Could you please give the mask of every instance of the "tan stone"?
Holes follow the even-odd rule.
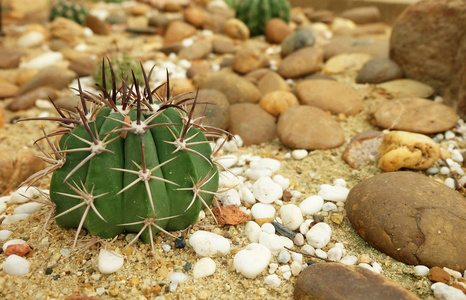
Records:
[[[0,79],[0,99],[13,97],[18,91],[18,86],[17,86],[14,84],[5,79],[1,78]]]
[[[237,72],[242,74],[247,73],[253,70],[258,69],[265,66],[267,62],[266,58],[259,48],[254,48],[248,47],[250,48],[244,48],[237,52],[232,62],[232,69]]]
[[[189,23],[194,26],[198,28],[202,27],[206,20],[209,16],[209,13],[204,10],[203,8],[194,6],[196,7],[191,7],[187,8],[184,12],[184,19]]]
[[[240,20],[235,18],[232,18],[227,20],[224,24],[224,28],[223,28],[226,34],[233,39],[246,40],[250,37],[250,33],[249,29],[245,23]]]
[[[180,42],[186,38],[187,38],[195,34],[196,30],[197,29],[193,26],[189,24],[182,21],[176,20],[172,22],[171,22],[166,31],[164,37],[164,45],[174,44],[172,43]]]
[[[265,37],[268,42],[272,43],[279,44],[288,36],[293,33],[293,31],[288,25],[286,22],[279,18],[271,18],[266,24],[264,31]]]
[[[277,116],[289,108],[293,106],[299,105],[299,102],[297,98],[293,93],[286,91],[274,91],[266,94],[262,97],[259,103],[260,107],[272,115]]]
[[[334,56],[327,61],[324,66],[322,70],[322,74],[327,74],[329,75],[342,73],[347,72],[357,72],[362,69],[365,63],[372,59],[371,55],[360,53],[351,53],[349,54],[341,54]]]
[[[427,136],[420,134],[413,133],[402,131],[392,131],[385,136],[378,150],[379,160],[379,166],[386,171],[394,171],[404,167],[405,168],[420,170],[426,169],[433,165],[440,157],[440,146]]]
[[[53,21],[50,25],[50,31],[53,36],[61,39],[65,41],[70,44],[78,44],[82,39],[84,34],[84,30],[82,26],[71,20],[66,18],[58,17],[53,20]]]

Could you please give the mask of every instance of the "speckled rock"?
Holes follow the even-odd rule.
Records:
[[[456,191],[448,187],[444,184],[421,174],[410,172],[390,172],[374,176],[361,182],[351,189],[345,204],[348,218],[354,228],[366,241],[379,250],[396,259],[409,264],[446,267],[463,272],[466,268],[466,244],[463,237],[466,230],[466,200]]]
[[[245,146],[256,144],[260,144],[266,142],[270,142],[275,136],[277,128],[274,117],[263,110],[257,104],[245,103],[239,103],[230,106],[230,122],[229,131],[233,134],[241,137]]]
[[[231,66],[233,70],[239,73],[244,74],[256,69],[262,68],[268,64],[268,62],[264,54],[261,50],[257,48],[248,47],[246,48],[241,48],[235,55]]]
[[[329,149],[337,147],[343,144],[345,140],[344,132],[338,122],[319,108],[305,105],[298,105],[290,108],[282,113],[279,118],[277,128],[277,132],[280,139],[285,146],[294,149]]]
[[[230,123],[230,105],[227,99],[224,94],[217,90],[211,89],[200,89],[198,95],[198,102],[195,108],[193,117],[198,118],[202,116],[202,123],[205,125],[211,126],[219,128],[226,130]],[[188,97],[195,96],[195,92],[192,92],[187,95]],[[191,105],[187,105],[187,110],[189,111]]]
[[[348,266],[338,263],[317,263],[309,266],[302,271],[297,280],[294,291],[294,298],[298,300],[323,299],[329,300],[346,299],[388,300],[396,299],[405,300],[420,300],[416,295],[400,286],[386,277],[359,266]]]
[[[342,159],[350,165],[353,169],[358,169],[362,166],[372,162],[378,161],[378,150],[382,142],[384,135],[381,131],[369,130],[371,131],[364,131],[358,134],[352,138],[349,144],[345,149],[342,155]]]
[[[206,40],[197,40],[191,45],[187,47],[182,49],[178,54],[180,59],[194,60],[198,60],[206,58],[212,51],[212,44],[210,41]]]
[[[289,55],[282,60],[278,68],[278,72],[282,77],[287,78],[294,78],[306,76],[319,70],[323,61],[323,53],[320,48],[312,47],[307,47],[294,52]]]
[[[341,82],[326,80],[306,80],[299,83],[296,87],[296,93],[301,103],[317,107],[325,111],[329,111],[335,114],[342,113],[346,115],[354,115],[360,112],[363,107],[363,96],[356,91],[353,87]]]
[[[402,78],[404,73],[400,66],[395,62],[387,58],[376,58],[370,60],[363,65],[362,69],[358,73],[356,80],[357,83],[372,83],[374,84]]]
[[[377,87],[382,88],[395,97],[411,97],[429,98],[434,92],[433,88],[421,82],[410,79],[396,79],[394,80],[387,81],[383,83],[377,84]]]
[[[194,35],[196,31],[195,27],[189,24],[182,21],[176,20],[170,23],[165,33],[164,38],[164,45],[168,45],[173,43],[180,42],[186,38],[190,37]]]
[[[402,98],[384,102],[377,107],[371,114],[371,122],[375,125],[380,127],[426,134],[441,132],[453,128],[457,122],[458,116],[454,110],[443,104],[420,98],[412,98]]]
[[[282,42],[285,38],[293,33],[293,31],[288,25],[286,22],[279,18],[272,18],[267,22],[265,26],[264,33],[266,39],[269,43],[278,44],[282,43]]]
[[[309,30],[299,30],[294,33],[289,35],[282,41],[281,46],[281,55],[284,57],[302,48],[309,47],[313,46],[315,42],[315,38],[313,33]]]
[[[257,85],[262,95],[264,95],[270,92],[281,90],[282,91],[291,91],[290,87],[284,79],[278,74],[274,72],[268,72],[265,74],[258,80]]]
[[[299,102],[295,95],[291,92],[278,90],[279,91],[273,91],[266,94],[262,97],[259,103],[260,107],[272,115],[276,117],[283,112],[291,107],[299,105]]]

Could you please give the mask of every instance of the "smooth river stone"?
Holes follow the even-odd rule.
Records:
[[[363,181],[353,187],[348,196],[345,206],[348,218],[354,228],[361,237],[377,249],[398,260],[408,264],[446,267],[463,272],[466,268],[466,240],[464,236],[466,229],[466,199],[456,191],[439,182],[424,175],[412,172],[391,172],[377,175]]]

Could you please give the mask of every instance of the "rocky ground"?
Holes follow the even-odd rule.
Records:
[[[283,204],[297,204],[321,191],[323,184],[335,186],[335,180],[343,179],[349,190],[366,179],[386,172],[379,165],[374,151],[382,141],[381,137],[346,159],[354,164],[351,166],[341,158],[351,139],[363,131],[389,129],[416,131],[432,138],[438,155],[429,171],[414,171],[456,188],[463,184],[457,154],[465,148],[463,134],[466,133],[461,120],[458,121],[455,113],[430,100],[427,107],[415,101],[404,103],[403,95],[435,99],[433,88],[414,81],[395,81],[403,76],[396,67],[383,61],[375,65],[390,71],[382,84],[367,84],[377,76],[369,71],[361,72],[362,66],[372,58],[387,58],[390,27],[373,18],[367,25],[336,17],[331,12],[313,12],[296,7],[288,29],[292,33],[299,24],[311,26],[314,35],[303,39],[315,46],[304,48],[304,54],[298,54],[298,66],[280,51],[288,51],[292,54],[301,51],[279,43],[266,42],[263,37],[245,39],[244,30],[217,33],[219,21],[210,15],[211,22],[197,26],[204,31],[186,24],[194,25],[201,16],[186,17],[177,2],[159,11],[148,3],[125,1],[124,5],[87,2],[95,16],[111,15],[115,21],[110,27],[97,17],[88,25],[92,30],[64,23],[58,28],[43,19],[47,1],[6,1],[11,10],[6,12],[3,29],[7,35],[1,38],[0,109],[4,126],[0,125],[0,195],[10,195],[29,174],[45,166],[32,157],[40,153],[32,142],[42,135],[42,127],[48,133],[58,126],[45,121],[16,122],[19,119],[57,115],[46,99],[49,95],[62,107],[73,108],[76,103],[68,86],[77,86],[73,80],[78,73],[85,89],[92,89],[94,65],[105,55],[123,52],[141,61],[149,69],[156,62],[154,84],[164,82],[165,68],[169,68],[177,94],[197,88],[221,90],[230,106],[230,124],[221,124],[242,137],[245,145],[235,149],[233,141],[220,154],[232,155],[239,160],[232,165],[237,172],[240,168],[246,184],[255,184],[254,176],[246,176],[246,170],[252,169],[250,162],[272,157],[280,166],[273,174],[290,180],[285,195],[273,203],[273,207],[278,211]],[[64,299],[72,295],[82,295],[67,299],[86,299],[83,295],[99,299],[292,299],[299,271],[294,271],[293,260],[300,264],[315,260],[320,265],[328,264],[319,255],[296,242],[288,253],[296,253],[291,260],[279,251],[273,254],[267,268],[251,280],[235,270],[234,256],[252,242],[246,223],[218,226],[208,212],[193,227],[177,234],[189,238],[195,231],[209,231],[228,239],[232,246],[226,254],[212,257],[216,267],[212,275],[194,279],[194,266],[202,257],[188,244],[185,248],[177,249],[173,238],[163,235],[157,236],[155,253],[141,242],[125,247],[134,235],[121,235],[116,240],[98,240],[82,232],[76,250],[72,249],[75,231],[60,228],[53,221],[42,231],[49,212],[47,206],[25,220],[0,225],[0,230],[9,230],[13,234],[6,239],[22,239],[32,248],[24,257],[31,264],[28,274],[20,277],[0,272],[0,290],[5,299]],[[416,273],[413,265],[405,264],[377,250],[357,234],[347,216],[344,201],[325,201],[336,206],[328,211],[321,210],[303,218],[329,224],[332,239],[322,249],[326,256],[335,248],[341,248],[343,257],[356,257],[352,264],[364,265],[396,283],[395,290],[404,291],[403,288],[423,299],[433,299],[432,280]],[[111,274],[103,274],[98,266],[100,249],[114,250],[125,258],[122,268]],[[354,279],[356,271],[348,272],[336,268],[318,284],[331,295],[336,277],[342,285]],[[323,109],[306,113],[301,121],[297,110],[286,123],[283,116],[276,117],[287,108],[297,104],[312,104]],[[458,230],[450,245],[440,249],[440,256],[451,256],[455,249],[462,249],[461,226],[465,222],[459,212]],[[387,117],[383,112],[393,112],[391,107],[379,108],[381,104],[401,104],[415,114],[403,115],[396,123],[392,114]],[[386,282],[373,279],[358,283],[369,291],[382,290]],[[187,273],[187,281],[172,285],[170,274],[175,272]],[[184,18],[190,21],[168,34],[167,25]],[[7,202],[2,219],[13,214],[19,204]],[[277,85],[284,93],[277,98],[264,96]],[[444,281],[464,286],[464,280],[448,274]],[[242,200],[237,206],[250,214],[252,203]],[[323,77],[313,83],[302,78],[319,73]],[[48,189],[50,177],[40,180],[40,188]],[[300,131],[313,138],[303,146]],[[234,125],[249,124],[255,131],[243,130]],[[450,210],[462,211],[462,203],[452,204]],[[302,152],[302,157],[293,148],[322,149]],[[436,128],[426,129],[425,123],[434,119]],[[304,55],[308,61],[302,70],[299,55]],[[267,39],[280,39],[275,28]],[[265,279],[268,275],[277,274],[272,283]],[[314,120],[305,119],[307,115],[316,113]],[[426,109],[433,109],[438,115],[427,114]],[[345,95],[348,101],[340,102],[339,95]],[[230,89],[236,82],[240,92]],[[226,117],[211,120],[220,124]],[[3,263],[7,257],[3,251],[0,258]],[[152,1],[151,5],[161,5],[162,1]],[[271,219],[280,220],[278,212]],[[451,165],[444,161],[453,158]],[[431,154],[422,155],[427,160]]]

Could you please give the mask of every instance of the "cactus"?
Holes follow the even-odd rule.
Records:
[[[112,68],[116,78],[112,78],[111,73],[110,67],[108,66],[105,67],[105,76],[102,76],[103,69],[97,64],[94,71],[93,77],[96,83],[104,86],[103,80],[105,79],[105,86],[110,89],[112,88],[112,80],[116,80],[116,87],[117,89],[121,88],[122,84],[122,78],[127,79],[127,84],[132,84],[133,80],[130,72],[134,72],[137,82],[143,82],[144,78],[141,70],[138,65],[138,62],[127,54],[117,54],[111,56],[110,59],[112,62]]]
[[[153,250],[153,236],[160,231],[165,232],[184,229],[197,221],[200,210],[211,205],[218,188],[218,175],[217,168],[212,158],[217,151],[213,152],[208,138],[220,136],[221,130],[204,125],[192,117],[197,98],[171,97],[170,92],[168,74],[166,83],[153,90],[149,87],[149,80],[141,66],[145,86],[140,88],[133,71],[134,86],[123,81],[121,89],[116,89],[115,76],[109,59],[112,82],[112,89],[107,91],[104,74],[103,86],[98,85],[103,95],[98,96],[83,91],[79,82],[77,90],[81,99],[82,108],[75,112],[66,112],[72,117],[66,117],[65,112],[56,108],[61,117],[33,118],[27,120],[47,120],[59,122],[66,129],[50,134],[45,134],[41,139],[46,140],[53,153],[44,155],[44,159],[53,165],[26,180],[32,182],[53,172],[50,185],[50,200],[56,204],[56,222],[62,228],[77,228],[74,245],[82,228],[101,238],[112,238],[124,232],[138,233],[131,243],[140,237],[146,243],[150,242]],[[61,135],[57,146],[50,140],[52,135]],[[158,91],[163,85],[166,89],[165,96],[161,97]],[[102,70],[106,66],[102,61]]]
[[[286,22],[290,21],[289,20],[290,6],[287,0],[228,0],[226,3],[236,11],[236,17],[245,23],[249,28],[252,36],[260,35],[264,33],[265,26],[268,21],[273,18],[280,18]]]
[[[81,25],[84,24],[89,13],[85,5],[81,3],[77,2],[73,2],[62,0],[58,0],[60,1],[54,3],[51,8],[50,13],[50,21],[52,21],[58,17],[63,17],[72,20]]]

